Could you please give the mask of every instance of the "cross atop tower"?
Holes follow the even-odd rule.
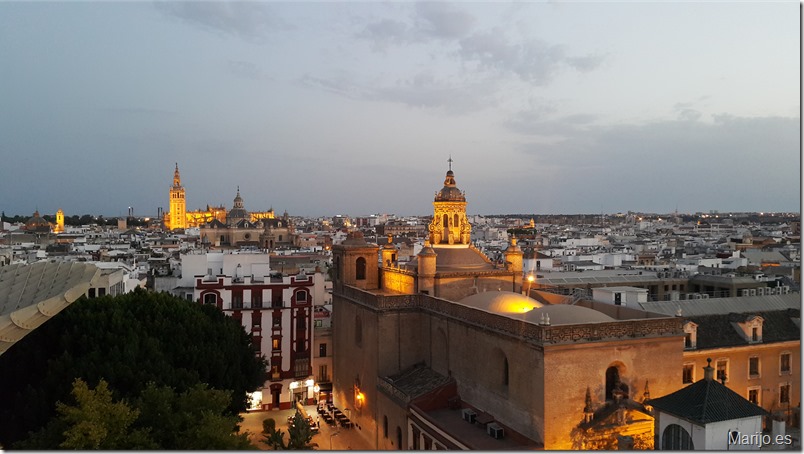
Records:
[[[453,161],[451,157],[451,153],[448,160],[449,168],[450,172],[451,170],[451,165]]]

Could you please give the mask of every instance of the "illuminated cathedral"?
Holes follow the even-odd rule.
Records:
[[[164,214],[163,221],[166,230],[181,230],[196,227],[201,227],[216,220],[224,225],[235,225],[238,221],[246,219],[253,223],[266,219],[276,219],[273,209],[263,212],[247,212],[244,207],[238,186],[237,195],[234,200],[234,208],[228,212],[224,206],[207,206],[205,210],[186,211],[186,191],[181,183],[181,179],[177,163],[175,164],[173,183],[169,191],[169,212]]]
[[[472,449],[492,451],[546,449],[644,449],[653,447],[653,418],[647,405],[651,392],[660,396],[677,390],[681,383],[680,367],[683,336],[680,319],[587,300],[570,303],[558,295],[532,293],[532,299],[523,288],[523,252],[512,238],[501,262],[492,261],[470,243],[471,226],[466,217],[466,194],[457,188],[451,162],[442,189],[435,194],[428,241],[412,261],[400,262],[394,244],[371,244],[356,230],[340,244],[333,246],[333,341],[338,352],[333,356],[333,401],[338,408],[350,408],[350,420],[362,429],[355,433],[375,450],[409,450]]]

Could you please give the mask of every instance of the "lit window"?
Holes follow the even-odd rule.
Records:
[[[785,383],[785,384],[780,385],[779,392],[779,403],[782,404],[789,404],[790,402],[790,384]]]
[[[693,383],[694,379],[694,364],[684,364],[683,366],[682,381],[684,384],[688,384]]]
[[[750,357],[749,360],[749,377],[751,378],[755,378],[759,377],[759,357]]]
[[[716,364],[716,377],[718,381],[724,382],[728,382],[728,360],[718,360]]]
[[[760,388],[749,388],[748,391],[748,400],[754,404],[756,405],[760,405],[759,400],[759,392]]]
[[[780,374],[791,374],[791,354],[787,352],[780,354]]]
[[[280,340],[276,338],[274,339],[272,339],[272,349],[275,350],[280,350]]]

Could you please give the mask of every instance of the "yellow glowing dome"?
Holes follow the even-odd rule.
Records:
[[[543,306],[543,304],[533,299],[521,294],[508,291],[490,291],[469,296],[457,302],[464,305],[494,313],[511,315],[514,314],[522,314]]]

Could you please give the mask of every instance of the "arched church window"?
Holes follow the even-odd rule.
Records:
[[[622,382],[621,371],[619,367],[614,365],[606,369],[606,400],[614,400],[616,396],[618,396],[623,399],[627,399],[629,397],[628,386]]]
[[[358,257],[356,261],[356,280],[366,280],[366,259],[362,257]]]
[[[444,228],[448,227],[448,224],[449,218],[447,214],[444,214],[443,217],[443,224]]]
[[[694,445],[691,436],[682,426],[675,424],[669,424],[663,432],[662,437],[661,450],[694,450]]]
[[[213,293],[208,293],[204,295],[204,303],[207,304],[211,304],[213,305],[217,303],[217,298],[215,294]]]
[[[459,224],[459,217],[457,213],[455,213],[453,219],[453,226],[458,226]]]

